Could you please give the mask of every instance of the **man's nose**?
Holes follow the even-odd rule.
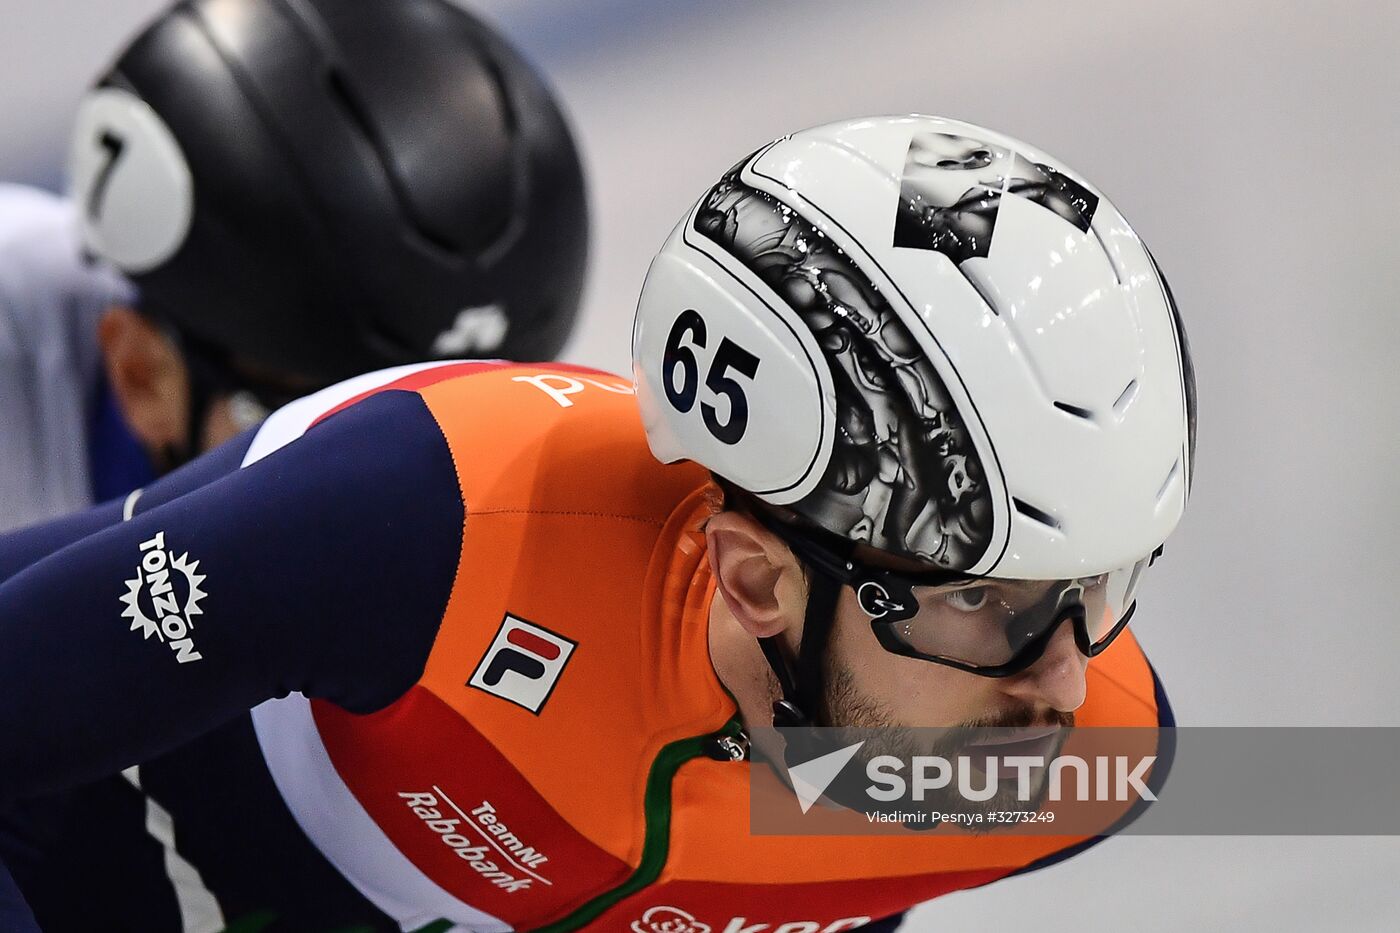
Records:
[[[1026,670],[1003,680],[1003,689],[1009,694],[1038,707],[1049,706],[1059,712],[1072,712],[1083,704],[1087,690],[1085,674],[1089,659],[1079,649],[1074,640],[1073,622],[1065,618],[1059,625],[1043,655]]]

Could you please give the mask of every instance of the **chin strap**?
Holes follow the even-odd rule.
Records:
[[[810,591],[805,613],[803,637],[799,647],[795,668],[785,656],[781,642],[776,636],[758,639],[765,657],[781,685],[783,698],[773,703],[773,726],[785,729],[782,759],[788,771],[830,750],[814,727],[824,725],[816,720],[821,715],[824,686],[824,660],[834,623],[837,600],[843,583],[835,577],[809,564]],[[838,779],[823,791],[823,797],[857,811],[867,811],[871,804],[861,788]],[[923,826],[912,824],[910,828],[933,828],[936,822]]]
[[[203,451],[205,430],[216,394],[215,380],[208,374],[202,366],[190,365],[186,356],[189,375],[189,406],[187,435],[185,445],[185,462],[195,458]]]
[[[782,643],[777,635],[758,639],[764,656],[779,682],[784,697],[773,704],[773,725],[780,728],[814,726],[820,713],[824,688],[824,660],[835,618],[836,605],[841,586],[840,582],[809,563],[804,562],[809,569],[810,589],[805,611],[803,634],[799,647],[795,668],[784,654]]]
[[[182,444],[168,444],[161,448],[161,461],[157,470],[163,475],[182,467],[199,455],[203,449],[205,427],[214,401],[218,393],[218,381],[211,373],[207,364],[195,354],[188,352],[182,344],[178,344],[181,348],[181,357],[184,362],[188,378],[188,407],[185,438]]]
[[[164,444],[154,452],[159,461],[154,465],[158,474],[165,475],[187,464],[202,452],[205,427],[214,401],[219,394],[220,382],[215,365],[209,355],[190,334],[172,323],[170,318],[148,304],[143,306],[140,312],[147,321],[159,327],[173,346],[185,369],[187,377],[188,400],[183,441]]]

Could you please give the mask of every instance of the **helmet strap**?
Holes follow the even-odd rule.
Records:
[[[819,716],[824,688],[824,659],[835,617],[836,605],[841,586],[837,579],[810,566],[810,583],[802,636],[795,665],[789,663],[778,636],[760,637],[759,642],[765,658],[778,680],[783,696],[773,704],[773,723],[776,728],[816,726],[815,718]]]
[[[199,455],[202,450],[205,429],[215,395],[213,383],[200,368],[190,366],[186,363],[189,374],[189,410],[187,422],[187,431],[182,460],[172,465],[172,470]]]
[[[179,446],[172,444],[165,447],[165,471],[170,472],[191,461],[202,452],[204,433],[214,400],[219,395],[222,384],[214,364],[191,336],[172,326],[168,326],[168,330],[178,350],[187,374],[188,404],[184,443]]]

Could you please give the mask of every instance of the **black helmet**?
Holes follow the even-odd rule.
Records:
[[[147,27],[83,102],[73,150],[73,175],[89,249],[124,270],[139,285],[142,309],[192,340],[264,367],[325,383],[368,370],[436,357],[486,355],[518,359],[551,359],[569,335],[579,300],[587,248],[587,217],[580,160],[557,104],[536,71],[493,30],[446,0],[185,0]]]

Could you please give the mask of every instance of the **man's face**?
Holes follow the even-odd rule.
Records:
[[[307,377],[279,372],[246,360],[236,358],[222,359],[212,371],[207,360],[191,364],[186,357],[187,385],[194,375],[188,368],[192,365],[205,367],[205,383],[212,391],[199,431],[200,453],[216,447],[261,423],[274,411],[294,400],[316,390],[320,386]]]
[[[256,394],[250,389],[219,389],[211,395],[202,413],[195,412],[192,405],[192,374],[183,360],[178,362],[178,378],[172,378],[164,391],[150,401],[149,405],[166,408],[163,422],[176,426],[170,434],[162,439],[164,444],[153,443],[148,446],[154,451],[177,448],[191,438],[191,426],[195,429],[193,440],[197,448],[188,453],[195,455],[214,449],[264,421],[276,408],[312,390],[312,386],[299,384],[293,378],[275,382],[263,377],[256,384],[269,387]],[[190,420],[197,417],[201,420],[193,426]]]
[[[1085,675],[1088,661],[1075,644],[1071,624],[1061,624],[1041,658],[1024,672],[1003,678],[984,677],[939,664],[891,653],[877,641],[868,615],[859,607],[852,589],[842,587],[829,648],[825,722],[840,726],[914,728],[993,727],[1030,727],[1073,724],[1073,711],[1083,703],[1086,691]]]
[[[274,409],[319,387],[309,379],[273,372],[242,361],[232,361],[210,391],[210,397],[192,437],[191,428],[194,374],[172,335],[132,308],[117,307],[109,309],[100,321],[98,334],[107,377],[125,422],[160,470],[170,469],[182,459],[216,447],[258,424]],[[233,386],[257,386],[256,391]],[[188,450],[192,440],[196,449]]]
[[[869,730],[858,758],[866,763],[883,754],[907,760],[918,755],[935,755],[954,763],[956,770],[967,766],[976,785],[985,782],[991,760],[1010,755],[1033,755],[1048,761],[1061,750],[1074,723],[1074,710],[1085,700],[1087,659],[1076,646],[1071,625],[1062,624],[1042,657],[1027,670],[1006,678],[983,677],[938,664],[885,651],[872,631],[869,616],[858,606],[853,590],[843,586],[826,661],[826,692],[819,722],[828,725]],[[1003,781],[992,798],[975,803],[946,790],[929,797],[926,806],[948,812],[982,812],[1027,808],[1027,802],[1017,799],[1015,782]],[[1030,770],[1032,810],[1047,790],[1048,768]]]

